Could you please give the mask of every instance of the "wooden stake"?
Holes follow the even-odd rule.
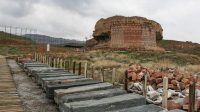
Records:
[[[43,56],[45,57],[45,64],[47,64],[47,55]]]
[[[168,79],[169,78],[165,77],[163,79],[163,88],[162,101],[162,107],[167,109],[167,105],[168,93]]]
[[[125,81],[124,88],[128,93],[128,71],[126,69],[125,74]]]
[[[61,58],[59,62],[60,62],[60,64],[59,68],[60,68],[64,67],[62,66],[63,62]]]
[[[38,61],[38,56],[39,56],[37,52],[36,57],[36,61]]]
[[[91,71],[92,79],[94,79],[94,67],[92,65]]]
[[[52,59],[53,58],[49,57],[49,62],[48,62],[50,67],[52,67]]]
[[[81,75],[81,62],[79,62],[79,68],[78,75]]]
[[[195,112],[195,82],[190,82],[189,89],[189,112]]]
[[[68,65],[68,72],[70,72],[70,61],[67,61]]]
[[[43,54],[42,59],[42,63],[45,63],[45,60],[44,62],[45,58]]]
[[[36,62],[37,57],[37,53],[35,51],[34,55],[34,59]]]
[[[53,67],[56,68],[56,65],[57,61],[56,63],[56,58],[53,58]]]
[[[104,82],[104,69],[100,69],[100,73],[101,75],[100,78],[101,76],[101,81]]]
[[[73,63],[73,72],[75,75],[76,64],[75,60]]]
[[[146,100],[147,92],[147,74],[144,74],[143,87],[143,94]]]
[[[61,59],[57,58],[57,61],[56,68],[59,68],[59,60]]]
[[[114,67],[112,70],[112,83],[114,84],[115,83],[116,73],[116,69]]]
[[[87,77],[87,62],[85,62],[84,69],[84,75],[86,79]]]

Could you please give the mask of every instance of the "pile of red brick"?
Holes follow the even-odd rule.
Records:
[[[153,89],[161,88],[163,86],[162,82],[164,77],[168,77],[168,85],[169,89],[178,90],[183,90],[187,88],[191,80],[196,82],[198,80],[194,75],[190,74],[187,73],[187,74],[180,73],[176,68],[167,68],[159,70],[154,70],[143,67],[141,65],[137,64],[130,64],[129,68],[128,69],[128,76],[129,80],[134,82],[138,81],[142,81],[143,76],[146,74],[148,75],[148,84],[153,85],[151,86],[155,88]]]
[[[177,69],[173,68],[166,68],[158,70],[154,70],[143,67],[141,65],[132,63],[132,64],[129,65],[128,71],[128,75],[129,81],[134,82],[141,82],[143,79],[143,77],[146,73],[148,77],[148,85],[151,85],[156,91],[158,88],[162,88],[163,84],[163,77],[168,77],[168,88],[177,91],[175,92],[179,92],[185,96],[183,97],[170,97],[168,100],[168,108],[169,110],[174,109],[181,109],[188,110],[189,104],[188,95],[189,91],[188,86],[189,88],[190,81],[197,82],[196,85],[196,96],[195,107],[196,109],[200,108],[200,88],[199,84],[200,84],[197,76],[187,73],[180,73]]]

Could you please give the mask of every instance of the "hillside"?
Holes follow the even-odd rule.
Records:
[[[84,41],[80,41],[72,39],[70,39],[58,38],[44,35],[34,34],[26,34],[25,36],[32,39],[34,42],[39,43],[43,43],[56,44],[71,45],[71,44],[74,45],[74,44],[79,45],[83,45],[84,43]]]
[[[200,56],[200,44],[196,43],[194,43],[187,41],[186,42],[173,40],[163,40],[159,42],[158,45],[159,46],[163,48],[167,51],[179,52],[182,53],[191,54],[195,55]]]
[[[32,40],[23,36],[14,35],[9,33],[7,33],[0,31],[0,44],[3,45],[19,45],[30,44],[31,43],[32,45],[33,41]]]
[[[43,54],[46,50],[46,45],[41,44],[37,44],[29,38],[27,38],[24,36],[20,36],[7,33],[3,32],[0,32],[0,55],[6,55],[4,56],[15,55],[19,55],[31,53],[36,52],[43,52]],[[63,53],[61,52],[66,52],[70,49],[66,48],[65,48],[61,46],[51,46],[51,52],[55,53],[56,52]]]

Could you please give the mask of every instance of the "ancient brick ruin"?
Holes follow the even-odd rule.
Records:
[[[88,47],[97,48],[103,48],[126,49],[134,49],[132,48],[141,49],[152,49],[157,47],[157,45],[156,41],[162,40],[163,36],[162,35],[162,28],[160,24],[152,20],[149,20],[143,17],[134,16],[132,17],[115,16],[105,19],[101,19],[96,23],[94,32],[93,33],[93,38],[87,41],[87,45]]]

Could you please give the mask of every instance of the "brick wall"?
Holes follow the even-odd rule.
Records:
[[[137,48],[152,47],[156,47],[156,31],[151,29],[150,27],[146,27],[141,25],[142,24],[126,24],[120,23],[122,24],[114,25],[111,28],[111,38],[110,47],[113,48]]]

